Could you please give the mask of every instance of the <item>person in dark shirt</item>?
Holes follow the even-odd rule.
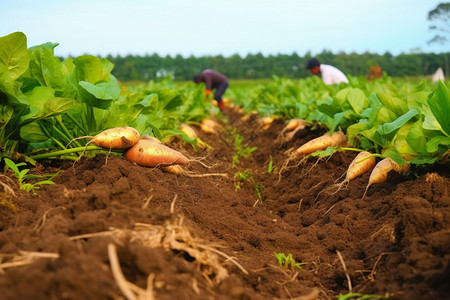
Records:
[[[206,96],[205,101],[209,101],[209,96],[214,88],[215,90],[214,94],[214,98],[218,103],[219,108],[222,112],[225,108],[225,104],[222,100],[222,97],[228,87],[229,84],[226,76],[216,71],[209,69],[207,69],[199,74],[195,75],[193,79],[196,84],[203,82],[206,88],[205,92]]]

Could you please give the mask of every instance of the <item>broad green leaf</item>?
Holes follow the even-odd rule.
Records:
[[[418,92],[408,95],[408,101],[407,99],[408,105],[408,106],[410,109],[414,108],[420,111],[422,110],[423,106],[428,106],[427,100],[430,93],[428,92]]]
[[[149,94],[143,99],[136,104],[142,105],[144,108],[153,107],[151,106],[156,107],[158,102],[158,94],[154,93],[150,93],[152,94]]]
[[[406,139],[415,124],[409,123],[407,123],[399,129],[394,139],[394,145],[397,150],[402,156],[404,159],[411,160],[418,156],[418,152],[420,152],[420,149],[415,149],[410,146]],[[421,130],[421,126],[419,123],[419,127]],[[422,147],[424,147],[425,143],[423,143]]]
[[[8,72],[1,72],[0,70],[0,94],[4,93],[6,100],[5,98],[5,103],[7,103],[14,106],[22,105],[26,105],[26,104],[23,100],[23,94],[21,90],[20,89],[21,84],[17,81],[13,80]]]
[[[334,120],[333,124],[330,129],[331,132],[335,132],[334,131],[338,125],[343,123],[347,120],[351,118],[352,114],[353,116],[354,114],[352,110],[346,110],[348,111],[341,112],[334,115]]]
[[[444,136],[436,136],[432,138],[426,143],[425,148],[426,151],[431,154],[435,153],[439,151],[439,146],[444,146],[447,151],[450,145],[450,137]]]
[[[403,166],[406,162],[402,156],[395,147],[388,147],[384,149],[383,150],[382,152],[383,156],[388,157],[395,161],[399,166]]]
[[[180,100],[178,91],[173,90],[169,89],[161,89],[157,91],[160,103],[159,107],[164,109],[171,110],[175,108],[180,105],[181,105],[181,100]]]
[[[95,98],[105,100],[117,100],[120,94],[120,88],[115,81],[111,81],[99,83],[94,85],[88,82],[84,81],[80,81],[79,84],[82,87],[88,92],[94,96]]]
[[[73,99],[69,98],[54,97],[54,90],[48,87],[36,87],[30,92],[26,94],[24,100],[29,104],[30,108],[30,112],[26,115],[21,118],[21,121],[23,125],[31,122],[35,120],[43,119],[58,115],[63,113],[67,111],[72,108],[73,104]]]
[[[43,43],[43,44],[30,47],[29,50],[34,50],[39,48],[43,48],[48,50],[51,51],[52,55],[54,55],[54,48],[58,46],[59,44],[60,43],[45,42],[47,43]]]
[[[437,120],[435,116],[432,112],[429,106],[427,105],[428,106],[423,106],[421,112],[425,117],[422,125],[424,130],[438,131],[443,133],[444,132],[440,124]]]
[[[347,98],[355,113],[360,114],[362,113],[364,109],[368,107],[368,101],[365,95],[362,90],[356,88],[352,88],[348,94]]]
[[[422,127],[422,123],[420,120],[415,123],[409,128],[409,131],[405,139],[412,149],[418,153],[424,153],[425,151],[426,137],[423,131]]]
[[[439,81],[439,85],[435,92],[430,95],[428,102],[430,108],[434,116],[441,126],[442,130],[446,133],[447,136],[450,136],[450,90],[446,87],[442,81]]]
[[[381,105],[382,105],[382,104],[377,95],[375,92],[372,92],[368,99],[369,103],[369,106],[372,107],[377,107]]]
[[[385,94],[379,93],[381,94],[377,94],[379,99],[382,103],[385,106],[390,110],[398,115],[402,115],[406,113],[408,110],[407,102],[397,97],[392,96],[387,94]]]
[[[334,97],[337,101],[335,102],[339,103],[340,106],[342,106],[344,102],[345,102],[348,97],[349,93],[351,92],[352,88],[348,87],[349,88],[345,88],[337,92]]]
[[[329,98],[319,102],[318,100],[317,105],[317,107],[319,111],[325,114],[329,117],[333,118],[335,114],[342,112],[342,110],[340,104],[338,104],[338,102],[331,98]]]
[[[364,111],[364,114],[368,114],[369,116],[369,121],[372,126],[383,125],[381,124],[389,123],[397,119],[398,115],[394,113],[390,110],[384,106],[380,106],[380,107],[372,109],[369,108],[368,110]]]
[[[12,80],[18,79],[28,68],[30,59],[27,50],[27,39],[25,35],[21,32],[15,32],[0,38],[0,73],[4,72],[9,73]]]
[[[117,100],[120,95],[120,88],[118,85],[117,81],[113,75],[110,75],[110,80],[106,82],[100,82],[96,84],[92,84],[86,81],[80,81],[79,84],[81,86],[80,95],[83,101],[92,107],[98,107],[96,108],[106,109],[111,106],[112,101]]]
[[[58,58],[54,56],[53,48],[59,44],[47,43],[29,49],[31,59],[30,64],[30,71],[33,78],[39,81],[40,85],[53,88],[56,92],[57,96],[71,97],[76,98],[76,88],[69,80],[69,72],[66,66]]]
[[[347,133],[346,131],[347,136],[350,141],[351,142],[357,138],[361,133],[361,132],[369,129],[371,127],[370,126],[367,121],[368,120],[363,119],[356,123],[355,123],[351,125],[347,128]]]
[[[43,132],[40,126],[37,122],[32,122],[21,127],[20,130],[20,135],[22,139],[31,142],[43,142],[47,140],[49,140],[48,139],[47,135]]]
[[[376,144],[381,146],[384,147],[389,145],[390,144],[390,140],[386,140],[381,137],[377,131],[377,127],[372,127],[368,129],[361,131],[360,134],[370,140]]]
[[[387,135],[392,133],[400,128],[415,116],[419,115],[418,111],[414,109],[411,109],[411,110],[396,119],[395,121],[381,125],[377,130],[377,132],[381,135]]]
[[[422,157],[416,158],[411,161],[412,164],[420,165],[427,164],[433,164],[437,162],[438,160],[438,158],[436,157],[424,157],[426,156]]]
[[[183,103],[181,99],[182,98],[178,96],[174,98],[169,102],[167,104],[164,108],[164,109],[170,111],[179,108]]]
[[[109,64],[104,60],[94,56],[88,55],[83,55],[75,58],[73,62],[75,66],[76,80],[77,82],[81,81],[85,81],[93,85],[94,85],[100,82],[110,81],[110,72],[112,69],[112,65],[110,62]]]

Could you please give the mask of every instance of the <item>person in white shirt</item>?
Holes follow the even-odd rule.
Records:
[[[432,76],[432,81],[433,83],[437,83],[439,80],[444,81],[445,81],[445,78],[443,70],[440,66]]]
[[[348,79],[344,73],[335,67],[330,65],[322,64],[315,58],[311,58],[307,64],[306,69],[309,69],[312,74],[317,75],[321,75],[323,82],[327,85],[345,83],[349,83]]]

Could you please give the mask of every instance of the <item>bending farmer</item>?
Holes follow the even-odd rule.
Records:
[[[205,101],[208,101],[212,90],[215,89],[214,98],[218,103],[219,108],[223,112],[225,105],[222,100],[222,96],[225,92],[229,84],[226,76],[216,71],[209,69],[207,69],[199,74],[195,75],[193,79],[195,83],[199,83],[204,82],[206,87],[206,91],[205,92],[206,96]]]
[[[309,69],[312,74],[317,75],[321,75],[323,82],[327,85],[345,83],[349,83],[348,79],[344,73],[335,67],[330,65],[322,64],[315,58],[311,58],[308,62],[305,69]]]

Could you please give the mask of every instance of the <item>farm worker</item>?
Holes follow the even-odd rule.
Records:
[[[369,72],[366,77],[368,80],[372,80],[377,79],[382,77],[382,70],[380,66],[371,66],[369,70]]]
[[[225,92],[229,84],[226,76],[216,71],[209,69],[207,69],[199,74],[195,75],[193,79],[196,84],[203,82],[205,83],[206,90],[205,91],[206,96],[205,101],[209,101],[209,96],[214,88],[215,89],[214,96],[214,100],[216,100],[221,111],[225,110],[225,105],[222,100],[222,96]]]
[[[323,82],[327,85],[345,83],[349,83],[348,79],[344,73],[335,67],[330,65],[322,64],[315,58],[311,58],[306,65],[306,69],[309,69],[312,74],[317,75],[321,75]]]
[[[435,83],[439,81],[439,80],[444,81],[445,79],[444,73],[442,68],[440,66],[432,76],[432,82]]]

